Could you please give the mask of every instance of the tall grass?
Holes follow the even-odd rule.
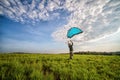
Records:
[[[110,56],[98,55],[74,55],[74,58],[71,60],[67,59],[69,58],[69,55],[52,54],[48,55],[44,54],[0,54],[0,80],[120,80],[120,56],[116,56],[114,55]]]

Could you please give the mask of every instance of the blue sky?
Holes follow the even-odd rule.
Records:
[[[27,52],[48,53],[57,53],[68,52],[67,42],[68,38],[66,36],[67,31],[72,27],[77,27],[85,31],[81,34],[75,36],[70,40],[73,40],[74,44],[74,51],[120,51],[120,21],[120,1],[118,0],[105,0],[107,1],[99,0],[48,0],[19,0],[21,1],[13,0],[4,0],[0,1],[0,52]]]

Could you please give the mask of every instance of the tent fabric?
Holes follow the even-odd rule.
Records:
[[[83,32],[82,30],[76,27],[73,27],[69,29],[67,33],[67,37],[70,38],[71,38],[75,35],[79,34]]]

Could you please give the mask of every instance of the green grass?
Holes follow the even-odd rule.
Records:
[[[95,55],[74,55],[74,58],[71,60],[67,59],[69,58],[69,54],[0,54],[0,80],[120,80],[120,56],[112,55],[113,56]]]

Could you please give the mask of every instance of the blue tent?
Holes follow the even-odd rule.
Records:
[[[79,34],[83,32],[82,30],[76,27],[73,27],[69,29],[67,33],[67,37],[70,38],[71,38],[75,35]]]

